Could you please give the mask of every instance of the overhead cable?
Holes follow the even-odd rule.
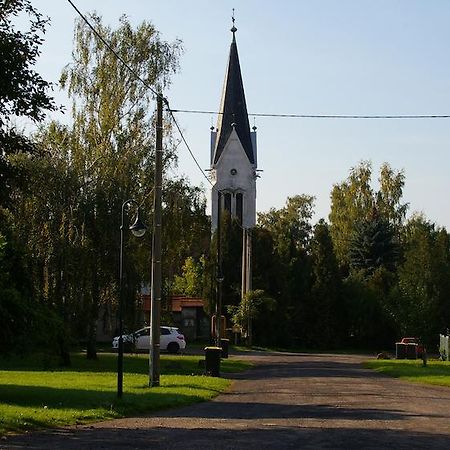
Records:
[[[248,113],[249,116],[254,117],[296,118],[326,119],[446,119],[450,118],[450,115],[355,115],[342,115],[320,114],[288,114],[266,113]],[[224,112],[203,110],[173,109],[172,112],[177,113],[205,114],[214,115],[220,115]]]

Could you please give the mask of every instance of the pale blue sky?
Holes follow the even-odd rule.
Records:
[[[104,22],[114,26],[121,14],[126,14],[135,25],[144,19],[153,23],[166,40],[181,39],[186,50],[181,60],[181,72],[174,77],[172,89],[166,93],[172,108],[218,110],[231,35],[231,9],[236,8],[237,41],[249,113],[347,114],[450,114],[450,2],[445,0],[283,0],[278,2],[261,0],[220,1],[142,0],[74,0],[82,12],[96,11],[103,16]],[[377,173],[381,162],[389,162],[394,169],[404,169],[406,174],[405,201],[410,203],[410,211],[420,211],[437,224],[450,228],[450,179],[448,172],[450,161],[450,119],[418,120],[344,120],[257,118],[259,168],[264,170],[258,184],[258,211],[282,206],[288,196],[304,193],[316,196],[316,219],[329,216],[329,195],[333,184],[346,178],[350,168],[363,159],[370,159]],[[66,0],[33,0],[33,5],[52,19],[37,70],[47,79],[56,82],[63,66],[70,62],[75,12]],[[192,148],[203,168],[209,167],[209,129],[216,116],[178,114],[179,121]],[[179,145],[180,161],[178,172],[187,174],[193,184],[205,183],[184,147]],[[64,95],[55,90],[57,101],[67,103]]]

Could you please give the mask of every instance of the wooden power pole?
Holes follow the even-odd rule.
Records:
[[[149,387],[155,387],[160,385],[160,321],[162,281],[161,259],[162,221],[162,182],[163,160],[162,156],[163,149],[162,145],[163,139],[163,98],[161,94],[157,95],[156,136],[155,169],[154,200],[154,213],[153,230],[152,253],[151,294],[150,350],[149,361]]]

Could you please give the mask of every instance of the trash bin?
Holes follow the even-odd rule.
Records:
[[[220,377],[220,361],[222,348],[218,347],[207,347],[204,349],[205,353],[205,371],[208,375],[216,377]]]
[[[222,347],[221,354],[221,358],[228,358],[229,350],[229,339],[223,339],[225,338],[221,339],[221,349]]]
[[[407,345],[403,343],[398,343],[400,342],[396,343],[396,359],[406,359],[407,353]]]

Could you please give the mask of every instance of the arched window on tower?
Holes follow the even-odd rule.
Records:
[[[231,193],[226,192],[224,195],[224,209],[229,212],[230,216],[232,212],[232,200]]]
[[[243,194],[241,193],[237,193],[236,196],[236,216],[240,223],[242,224],[243,220]]]

